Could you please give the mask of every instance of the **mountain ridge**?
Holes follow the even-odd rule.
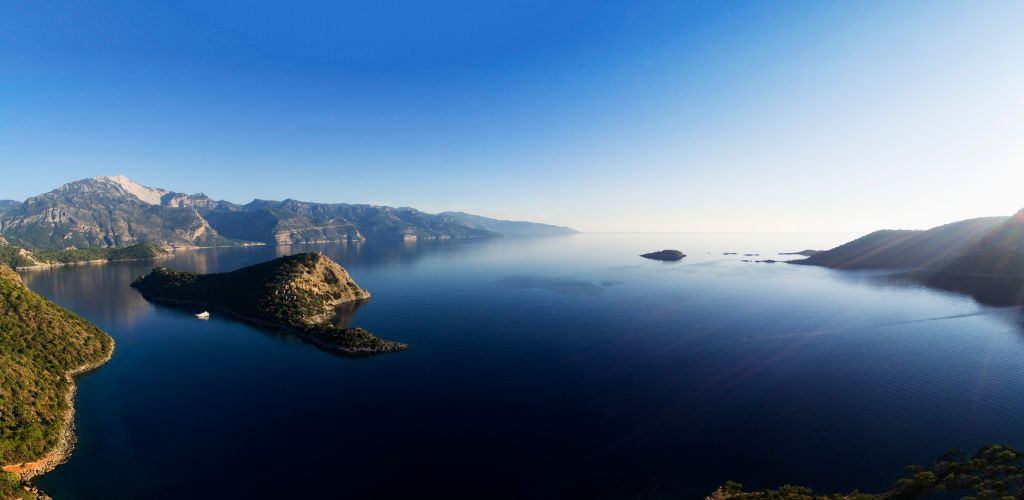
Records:
[[[1024,209],[1009,217],[987,217],[956,222],[921,231],[895,230],[877,231],[832,249],[790,263],[802,265],[814,265],[839,269],[887,269],[897,271],[900,277],[914,280],[936,288],[968,294],[980,302],[995,305],[1024,305]]]
[[[202,193],[189,194],[145,186],[122,175],[95,177],[73,181],[24,201],[0,204],[0,244],[32,248],[57,249],[98,247],[117,248],[148,242],[171,248],[223,246],[250,244],[296,244],[364,241],[368,239],[402,241],[426,239],[465,239],[564,234],[576,232],[568,228],[522,221],[505,221],[457,212],[430,214],[413,208],[358,204],[305,202],[290,198],[281,201],[255,199],[245,204],[216,200]]]
[[[829,250],[817,253],[805,259],[792,261],[796,264],[815,265],[840,269],[915,269],[939,267],[950,260],[970,243],[979,239],[1009,219],[1008,217],[982,217],[955,222],[924,230],[902,230],[886,229],[873,232]]]
[[[577,234],[577,231],[569,227],[515,220],[503,220],[490,218],[458,211],[446,211],[437,215],[450,218],[459,223],[473,228],[486,230],[514,237],[529,237]]]
[[[16,207],[22,203],[15,200],[0,200],[0,213],[11,209]]]

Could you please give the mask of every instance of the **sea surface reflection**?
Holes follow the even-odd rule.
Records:
[[[867,273],[741,261],[745,252],[779,260],[778,252],[830,247],[856,236],[841,234],[589,234],[545,239],[223,248],[181,252],[158,264],[201,273],[226,271],[295,252],[319,251],[339,261],[374,297],[342,320],[411,346],[407,352],[366,358],[334,357],[285,335],[271,334],[221,315],[199,322],[187,311],[150,304],[127,285],[155,264],[147,261],[24,272],[28,286],[100,325],[118,341],[116,356],[106,367],[80,379],[77,426],[80,440],[71,460],[38,482],[54,498],[311,497],[425,496],[435,494],[520,497],[624,497],[655,491],[683,498],[701,498],[729,478],[757,487],[801,482],[824,490],[885,490],[908,463],[926,462],[950,447],[969,449],[994,441],[1023,446],[1024,331],[1020,309],[983,306],[967,297]],[[689,255],[677,264],[640,259],[639,253],[676,247]]]

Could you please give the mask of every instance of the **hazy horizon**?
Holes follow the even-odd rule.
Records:
[[[645,1],[628,3],[530,2],[496,6],[451,0],[420,5],[351,2],[118,4],[53,2],[8,5],[0,19],[0,107],[1,199],[22,200],[80,178],[123,174],[144,185],[244,203],[256,198],[410,206],[429,212],[456,210],[493,217],[563,225],[590,232],[866,232],[882,228],[921,229],[968,218],[1011,214],[1024,207],[1018,188],[1024,177],[1024,70],[1019,63],[1024,47],[1024,2],[834,2],[740,3]]]

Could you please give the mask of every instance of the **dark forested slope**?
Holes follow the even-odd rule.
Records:
[[[68,375],[103,363],[112,354],[113,340],[94,325],[43,298],[23,285],[18,275],[5,266],[0,266],[0,466],[36,461],[49,454],[61,453],[66,444],[62,438],[70,413],[68,394],[72,383]],[[11,481],[2,481],[7,488]]]

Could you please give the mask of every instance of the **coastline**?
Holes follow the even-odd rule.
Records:
[[[98,265],[120,262],[130,262],[165,259],[173,257],[178,251],[191,251],[216,248],[224,248],[245,247],[266,246],[266,243],[258,242],[248,242],[236,245],[223,245],[204,247],[177,247],[163,248],[168,251],[165,254],[148,257],[125,259],[97,259],[68,262],[55,262],[39,263],[33,259],[37,264],[29,266],[18,266],[14,267],[14,271],[28,271],[48,269],[52,268],[69,266]]]
[[[388,349],[358,349],[342,347],[322,341],[297,328],[243,315],[221,306],[195,301],[161,298],[138,290],[140,294],[146,299],[152,302],[175,306],[196,306],[221,312],[243,322],[274,329],[290,333],[304,342],[331,353],[353,356],[364,356],[403,351],[408,349],[408,345],[400,342],[391,341],[380,339],[388,345]]]
[[[104,264],[113,262],[105,259],[95,259],[93,260],[67,262],[45,263],[40,263],[30,266],[18,266],[13,269],[16,271],[27,271],[47,269],[56,267],[71,266]],[[134,260],[143,260],[141,259],[131,259]]]
[[[75,413],[74,400],[77,390],[76,377],[83,375],[101,367],[112,359],[117,344],[111,338],[111,347],[103,359],[74,368],[65,373],[65,377],[69,384],[69,388],[65,395],[65,399],[67,406],[64,417],[65,423],[56,447],[36,461],[19,464],[3,465],[0,470],[14,474],[23,482],[51,471],[68,460],[72,454],[76,440],[74,420]]]
[[[104,259],[96,259],[83,261],[63,262],[54,262],[38,264],[30,266],[19,266],[14,268],[15,271],[28,271],[48,269],[52,268],[70,266],[100,265],[118,262],[129,262],[153,260],[154,261],[171,257],[174,254],[170,253],[169,254],[150,257],[130,259],[118,259],[114,260]]]

